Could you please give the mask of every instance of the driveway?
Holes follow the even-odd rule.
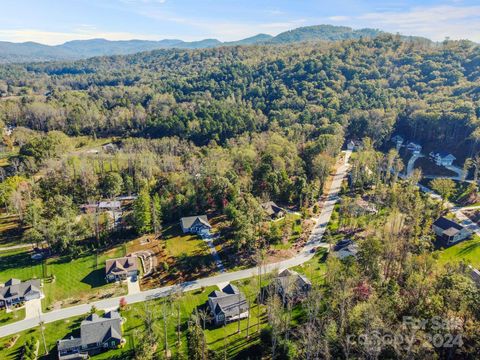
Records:
[[[128,290],[128,294],[130,295],[132,294],[136,294],[141,292],[139,283],[140,283],[138,278],[137,277],[135,282],[134,280],[133,282],[132,277],[129,277],[127,281]]]
[[[42,309],[41,303],[41,299],[36,299],[28,301],[25,304],[25,319],[29,319],[38,317],[41,313]]]

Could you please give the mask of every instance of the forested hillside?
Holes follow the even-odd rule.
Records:
[[[127,56],[104,57],[70,63],[55,63],[3,66],[0,70],[0,91],[6,98],[0,105],[0,117],[5,123],[40,130],[61,130],[68,134],[131,135],[158,137],[175,135],[202,145],[214,139],[222,144],[229,138],[245,132],[262,131],[279,126],[311,137],[330,124],[339,124],[345,128],[349,137],[360,138],[368,136],[379,146],[397,128],[407,136],[423,142],[443,142],[456,154],[464,157],[474,151],[478,141],[480,54],[479,47],[467,42],[449,42],[436,46],[420,41],[402,41],[399,37],[385,36],[379,38],[331,43],[312,43],[307,45],[230,47],[201,50],[164,50]]]

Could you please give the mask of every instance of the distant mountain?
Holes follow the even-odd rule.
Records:
[[[286,44],[298,42],[323,40],[328,41],[334,41],[350,39],[357,39],[363,37],[376,37],[384,32],[374,29],[363,29],[355,30],[349,27],[328,25],[318,25],[299,28],[284,32],[274,37],[267,34],[261,34],[237,41],[227,42],[222,42],[216,39],[208,39],[191,42],[187,42],[176,39],[167,39],[158,41],[138,40],[113,41],[102,39],[80,40],[71,41],[55,46],[50,46],[32,42],[18,43],[0,42],[0,63],[29,62],[83,59],[97,56],[124,55],[159,49],[169,49],[173,48],[186,49],[211,48],[222,46],[232,46],[262,44]]]
[[[281,33],[269,41],[271,43],[287,43],[322,40],[329,41],[335,41],[351,39],[356,39],[364,37],[375,37],[383,33],[382,31],[374,29],[364,28],[366,29],[355,30],[349,27],[328,25],[319,25],[315,26],[303,27]]]

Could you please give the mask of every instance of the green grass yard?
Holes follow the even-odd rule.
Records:
[[[39,261],[32,260],[30,252],[23,250],[0,252],[0,284],[11,278],[17,278],[21,280],[27,280],[37,278],[44,279],[43,289],[45,296],[43,303],[44,310],[50,310],[53,305],[60,306],[67,306],[86,301],[108,294],[120,295],[127,292],[125,286],[120,287],[115,284],[106,284],[104,278],[104,265],[106,259],[122,256],[122,248],[118,247],[100,255],[97,260],[95,255],[85,256],[75,259],[64,257],[48,259],[46,265]]]
[[[471,240],[467,240],[443,250],[436,251],[435,253],[438,258],[438,263],[442,265],[449,263],[457,263],[461,261],[469,264],[477,268],[480,268],[480,237],[475,235]]]
[[[25,317],[25,309],[23,308],[18,308],[20,309],[15,309],[12,311],[8,312],[5,310],[0,310],[0,326],[6,325],[13,322],[23,320]]]

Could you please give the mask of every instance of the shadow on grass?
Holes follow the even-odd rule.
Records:
[[[480,249],[480,241],[478,241],[467,245],[466,247],[462,248],[459,252],[459,254],[464,255],[468,254],[478,249]]]
[[[105,275],[105,268],[101,268],[95,270],[91,272],[81,280],[81,282],[91,286],[93,288],[101,287],[102,286],[106,285],[106,282],[104,277]]]
[[[13,267],[17,269],[31,268],[34,267],[40,263],[30,258],[30,252],[17,252],[6,255],[0,257],[0,272],[7,270],[11,270]],[[41,275],[39,270],[39,276]],[[20,279],[23,280],[25,279]]]

